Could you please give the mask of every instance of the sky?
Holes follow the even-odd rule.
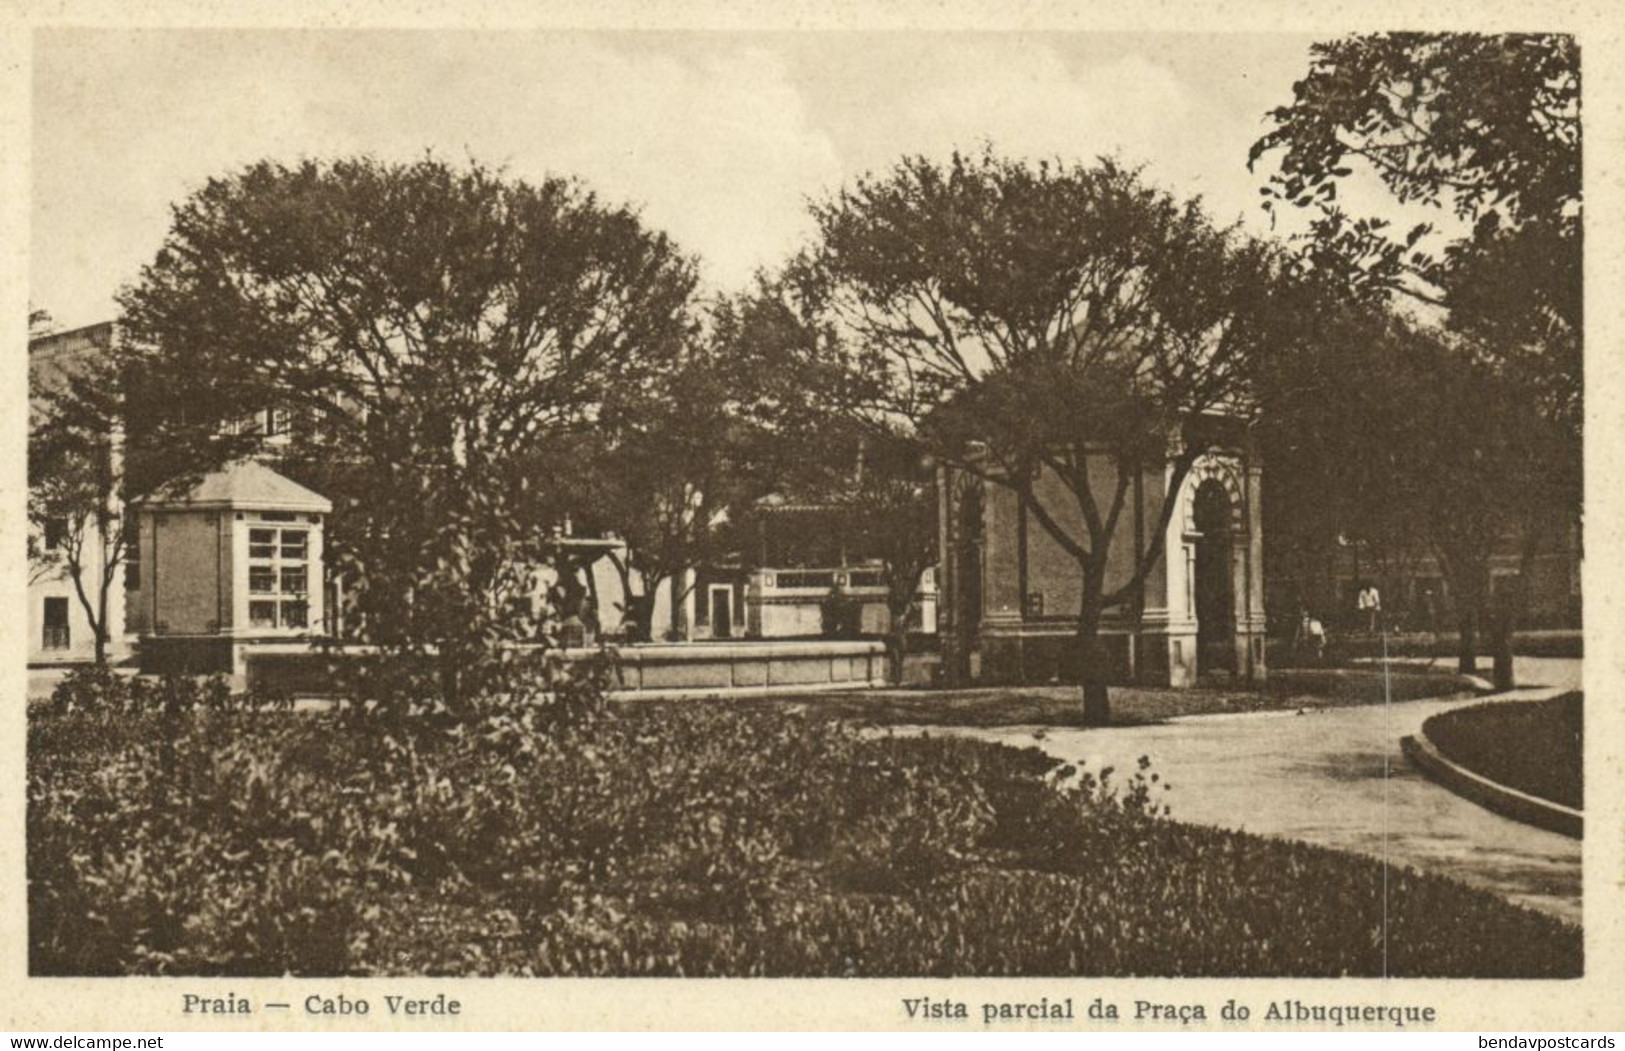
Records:
[[[1215,217],[1267,235],[1270,219],[1258,206],[1265,173],[1248,173],[1246,154],[1307,67],[1310,37],[1284,34],[1171,34],[836,32],[751,33],[53,29],[37,32],[34,51],[31,300],[66,328],[114,317],[113,295],[157,254],[173,205],[205,182],[259,160],[370,154],[386,159],[475,159],[526,179],[574,175],[607,200],[631,203],[699,260],[709,290],[734,291],[805,243],[811,228],[806,206],[865,173],[885,170],[906,153],[938,157],[988,144],[1008,156],[1086,161],[1107,153],[1143,167],[1146,177],[1183,197],[1202,195]]]

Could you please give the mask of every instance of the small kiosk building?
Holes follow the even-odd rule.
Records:
[[[322,629],[324,615],[323,526],[332,502],[259,463],[243,460],[211,473],[182,490],[171,488],[135,502],[139,530],[128,577],[131,626],[140,636],[140,662],[144,671],[219,671],[242,675],[246,646],[298,641]]]

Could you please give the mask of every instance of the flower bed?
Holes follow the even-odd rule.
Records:
[[[1156,816],[1156,785],[1147,770],[1114,787],[1029,750],[930,737],[864,737],[837,722],[768,709],[740,712],[728,702],[621,706],[576,729],[548,727],[534,709],[488,708],[477,721],[388,720],[353,709],[303,713],[235,704],[216,694],[191,704],[172,683],[131,709],[46,706],[30,713],[28,831],[30,966],[32,974],[323,975],[1380,975],[1411,976],[1567,976],[1581,973],[1580,930],[1454,882],[1315,847],[1178,824]]]
[[[1583,809],[1583,694],[1572,691],[1546,701],[1526,702],[1491,701],[1442,713],[1426,721],[1423,734],[1445,758],[1495,783],[1575,809]]]

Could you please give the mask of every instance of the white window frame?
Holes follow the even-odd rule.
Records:
[[[307,526],[256,522],[250,524],[248,538],[248,624],[252,629],[285,632],[301,632],[310,630],[311,592],[312,585],[310,549],[312,529]],[[294,571],[303,572],[303,589],[293,590],[284,586],[288,574]],[[290,623],[289,608],[301,604],[304,608],[303,623]],[[256,607],[271,606],[269,623],[261,622],[255,615]],[[267,575],[270,583],[269,589],[255,589],[255,575]],[[271,534],[271,540],[256,539],[256,534]],[[263,549],[269,546],[269,554],[256,554],[256,548]],[[299,551],[299,555],[289,555],[290,550]]]

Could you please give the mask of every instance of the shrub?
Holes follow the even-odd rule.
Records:
[[[565,975],[1380,974],[1385,921],[1390,974],[1577,974],[1580,932],[1446,880],[1392,869],[1385,913],[1381,864],[1324,850],[1158,820],[1157,782],[1144,764],[1128,780],[1060,765],[1040,753],[955,738],[863,735],[836,722],[763,707],[744,714],[723,703],[636,704],[564,717],[547,703],[510,695],[482,698],[476,714],[454,719],[428,708],[402,721],[388,707],[349,705],[313,714],[199,704],[181,716],[159,704],[125,713],[85,705],[38,712],[30,724],[29,809],[30,966],[35,974],[534,974]]]

